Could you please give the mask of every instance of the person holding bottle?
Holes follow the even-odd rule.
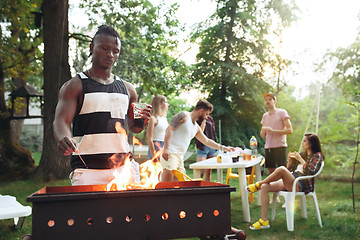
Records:
[[[168,122],[166,117],[169,105],[165,96],[161,95],[158,95],[153,98],[151,103],[152,107],[151,112],[151,116],[147,128],[147,140],[149,151],[148,149],[148,154],[147,159],[150,160],[155,156],[156,152],[163,148],[164,144],[165,131],[168,126]]]

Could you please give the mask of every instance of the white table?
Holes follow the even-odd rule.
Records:
[[[194,178],[200,178],[200,170],[205,169],[217,169],[217,181],[221,183],[223,182],[223,169],[234,168],[238,168],[240,190],[241,194],[242,205],[244,216],[244,221],[249,222],[251,221],[250,217],[250,213],[248,197],[248,193],[246,190],[247,183],[246,178],[246,173],[245,168],[255,166],[256,181],[261,181],[261,176],[260,163],[263,157],[259,155],[255,158],[253,158],[249,161],[245,161],[240,158],[239,162],[233,163],[232,160],[231,155],[224,154],[222,157],[222,162],[218,163],[216,157],[211,158],[195,163],[189,165],[190,169],[193,169],[193,173]],[[258,205],[261,206],[261,191],[258,191]]]

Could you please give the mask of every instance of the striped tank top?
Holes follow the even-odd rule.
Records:
[[[127,113],[129,105],[129,95],[123,81],[116,76],[112,84],[104,85],[90,78],[84,72],[77,75],[81,78],[83,93],[83,101],[79,110],[74,117],[72,127],[74,140],[78,143],[79,152],[72,155],[71,160],[71,165],[72,169],[88,167],[90,169],[108,169],[116,167],[122,164],[124,157],[129,153],[129,147],[127,134],[119,134],[115,127],[119,122],[126,133],[127,125]],[[80,155],[86,164],[85,166],[78,155]]]

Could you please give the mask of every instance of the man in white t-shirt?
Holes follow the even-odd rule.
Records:
[[[293,131],[289,116],[286,110],[278,108],[277,109],[275,105],[277,100],[275,93],[269,92],[263,95],[265,101],[265,105],[268,110],[263,116],[261,122],[262,126],[260,134],[261,138],[266,138],[265,149],[265,167],[268,168],[270,175],[278,166],[286,166],[287,160],[287,148],[286,135],[291,134]]]
[[[226,147],[206,137],[200,127],[196,122],[196,121],[200,120],[201,122],[206,119],[213,109],[213,105],[206,100],[203,99],[198,101],[193,111],[189,112],[185,111],[179,113],[174,116],[166,130],[165,135],[163,154],[161,160],[161,164],[163,168],[163,172],[161,176],[161,182],[173,181],[177,181],[171,171],[175,169],[180,171],[186,173],[183,160],[185,152],[186,152],[192,138],[196,137],[201,142],[205,145],[212,148],[222,150],[226,152],[232,151],[235,149],[231,147]]]

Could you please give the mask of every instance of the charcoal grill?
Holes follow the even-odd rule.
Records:
[[[32,220],[32,240],[51,240],[90,239],[96,240],[103,239],[111,240],[116,239],[166,239],[224,235],[231,233],[230,194],[235,188],[223,184],[201,181],[193,181],[189,182],[175,182],[159,183],[155,189],[143,190],[106,191],[106,185],[47,187],[41,189],[28,197],[27,201],[32,203],[33,207]]]

